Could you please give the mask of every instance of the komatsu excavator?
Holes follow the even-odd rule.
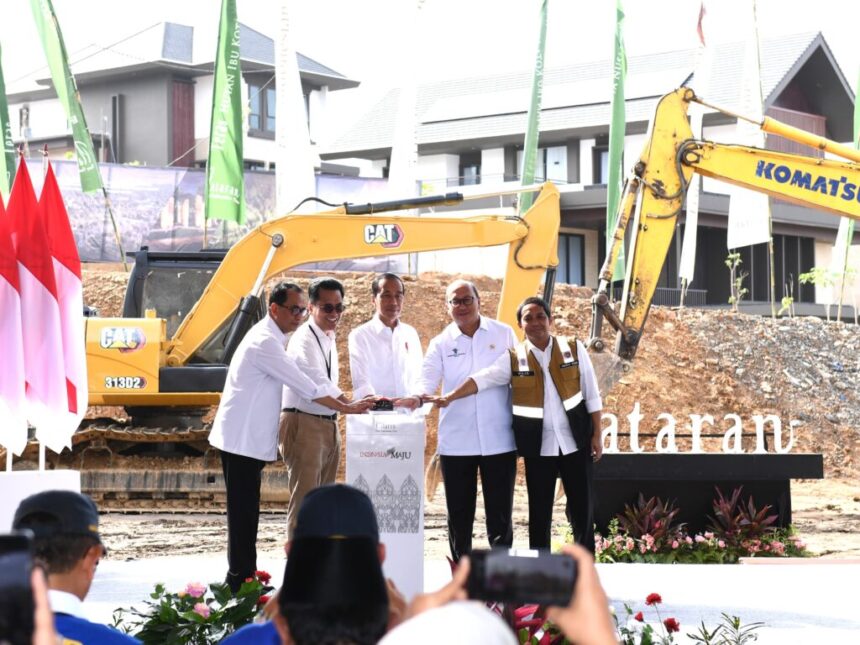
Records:
[[[589,345],[597,370],[602,391],[606,391],[629,368],[642,336],[648,313],[692,175],[696,173],[777,197],[784,200],[860,220],[860,151],[769,118],[754,122],[764,131],[849,160],[843,161],[779,152],[740,145],[710,142],[694,138],[687,117],[690,104],[698,103],[739,119],[752,120],[699,100],[691,89],[683,87],[660,98],[650,127],[648,140],[625,183],[611,247],[600,272],[598,288],[592,301],[592,322]],[[630,241],[627,253],[628,270],[618,313],[608,297],[613,268],[629,228]],[[605,319],[617,333],[614,353],[607,352],[602,334]]]

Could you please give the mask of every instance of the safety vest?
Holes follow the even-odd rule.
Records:
[[[544,373],[538,361],[523,341],[510,351],[512,372],[513,428],[518,453],[526,458],[540,456],[543,431],[544,401]],[[581,391],[579,366],[575,341],[572,348],[565,337],[553,337],[549,372],[564,407],[578,448],[582,449],[589,445],[592,432],[590,416],[587,412]]]

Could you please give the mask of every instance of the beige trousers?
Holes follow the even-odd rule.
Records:
[[[288,471],[288,485],[290,496],[287,509],[288,539],[292,541],[298,513],[302,500],[309,491],[321,485],[335,482],[340,453],[340,440],[336,422],[297,412],[282,412],[280,417],[279,438],[279,447]]]

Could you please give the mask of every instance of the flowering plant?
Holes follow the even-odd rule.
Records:
[[[120,608],[114,611],[114,626],[146,643],[171,645],[176,644],[206,645],[219,642],[225,637],[240,627],[251,622],[270,597],[266,594],[274,588],[268,585],[271,575],[264,571],[257,571],[254,576],[245,580],[235,596],[227,584],[215,583],[208,585],[198,582],[189,583],[184,589],[177,592],[168,592],[164,584],[157,584],[149,600],[144,601],[145,608]]]

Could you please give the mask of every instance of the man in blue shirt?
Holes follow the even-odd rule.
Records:
[[[83,601],[90,589],[99,561],[107,553],[98,533],[98,511],[92,500],[81,494],[69,491],[53,490],[35,494],[23,500],[16,511],[13,522],[13,530],[28,529],[34,533],[34,558],[45,567],[48,578],[48,599],[55,618],[56,631],[66,639],[77,641],[83,645],[127,645],[141,642],[105,625],[89,622],[83,615]]]

